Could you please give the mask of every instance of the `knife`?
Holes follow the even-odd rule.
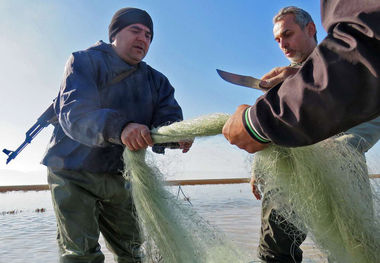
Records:
[[[228,72],[222,70],[216,69],[216,70],[220,77],[226,81],[234,84],[251,88],[256,89],[263,91],[267,91],[267,89],[261,87],[259,84],[262,81],[259,79],[257,79],[253,77],[249,76],[240,75]]]

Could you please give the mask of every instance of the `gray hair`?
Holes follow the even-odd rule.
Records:
[[[290,6],[282,8],[275,16],[274,15],[273,22],[274,24],[281,20],[285,15],[292,14],[294,15],[294,19],[295,23],[299,25],[301,29],[304,29],[310,22],[314,23],[313,19],[312,18],[309,13],[302,9],[294,6]],[[317,36],[315,32],[314,38],[317,43]]]

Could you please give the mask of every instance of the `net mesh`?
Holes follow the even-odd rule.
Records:
[[[300,229],[310,233],[315,243],[335,261],[349,263],[380,262],[379,200],[371,190],[364,156],[343,141],[329,139],[311,146],[295,148],[287,148],[271,146],[255,155],[252,170],[262,183],[262,187],[272,200],[279,204],[279,214]],[[125,165],[125,177],[132,182],[132,193],[139,221],[147,243],[147,261],[153,253],[153,247],[157,247],[165,262],[248,262],[250,256],[237,248],[217,229],[209,224],[184,202],[177,200],[175,196],[166,190],[163,183],[164,177],[144,149],[133,153],[126,149],[124,153]],[[212,114],[155,129],[151,132],[154,143],[161,143],[193,139],[197,137],[209,136],[220,134],[229,114]]]
[[[126,167],[124,175],[128,180],[132,179],[132,194],[141,228],[144,233],[146,252],[145,261],[149,262],[156,257],[155,246],[165,262],[195,262],[248,262],[250,257],[243,251],[238,249],[222,232],[211,225],[195,212],[193,208],[183,201],[179,200],[163,186],[164,177],[154,163],[145,150],[133,152],[125,149],[124,156]],[[169,142],[190,139],[197,137],[220,134],[228,115],[222,114],[216,114],[174,124],[157,129],[151,133],[155,143]]]
[[[276,146],[272,146],[256,154],[252,169],[259,182],[261,182],[264,193],[269,195],[269,199],[277,203],[279,218],[283,218],[305,232],[309,232],[315,243],[333,259],[338,262],[380,262],[380,244],[379,199],[371,189],[364,156],[344,141],[333,139],[328,139],[320,143],[311,146],[295,148],[284,148]]]

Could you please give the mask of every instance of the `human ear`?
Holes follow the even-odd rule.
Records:
[[[316,31],[316,27],[314,23],[312,22],[310,22],[306,25],[307,31],[310,37],[313,37],[315,35]]]

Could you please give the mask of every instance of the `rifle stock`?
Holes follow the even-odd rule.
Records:
[[[5,149],[3,149],[3,151],[8,157],[6,163],[7,165],[12,159],[16,158],[19,153],[33,140],[35,136],[37,136],[42,129],[46,127],[50,124],[57,122],[57,117],[54,110],[54,104],[53,102],[37,120],[35,124],[26,132],[26,137],[24,141],[17,149],[13,151]]]

